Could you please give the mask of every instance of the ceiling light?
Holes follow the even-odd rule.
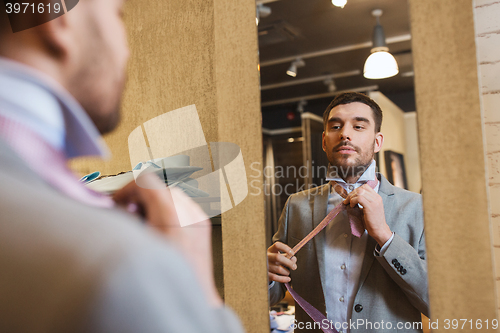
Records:
[[[348,0],[332,0],[332,4],[335,6],[342,8],[346,5],[347,1]]]
[[[297,75],[297,68],[303,67],[305,66],[305,62],[302,59],[298,58],[296,60],[291,63],[291,65],[287,71],[286,74],[292,77],[296,77]]]
[[[395,76],[399,71],[398,65],[393,55],[388,52],[389,50],[386,43],[384,31],[379,19],[383,12],[381,9],[376,9],[372,11],[372,15],[375,17],[377,22],[374,28],[373,39],[373,47],[371,50],[371,54],[367,59],[365,63],[363,72],[365,78],[372,79],[381,79]]]
[[[328,91],[330,92],[333,92],[337,90],[337,88],[334,82],[333,77],[332,79],[331,77],[326,79],[322,82],[328,87]]]
[[[260,19],[266,17],[270,15],[272,11],[271,8],[262,4],[258,4],[256,8],[256,24],[259,25]]]
[[[296,77],[297,73],[297,68],[292,62],[292,64],[287,71],[286,74],[292,77]]]
[[[302,113],[304,112],[304,106],[305,106],[309,103],[304,99],[300,101],[299,102],[297,108],[297,112]]]

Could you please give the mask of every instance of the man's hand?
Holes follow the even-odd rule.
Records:
[[[181,191],[175,188],[171,190],[167,189],[165,185],[157,176],[151,174],[141,177],[139,186],[133,181],[114,194],[113,198],[117,204],[126,207],[133,205],[137,206],[137,210],[145,218],[146,223],[164,235],[187,259],[195,270],[197,277],[206,293],[210,303],[215,306],[223,305],[217,292],[213,278],[211,234],[211,224],[206,215],[199,206]],[[183,221],[183,225],[190,221],[202,221],[182,228],[179,219]]]
[[[267,251],[268,263],[268,275],[269,281],[274,281],[284,283],[290,282],[292,280],[289,276],[290,272],[284,266],[288,268],[293,270],[297,269],[297,264],[296,266],[297,258],[293,254],[292,250],[289,246],[281,242],[277,242],[270,246]]]
[[[383,202],[381,196],[372,189],[369,185],[366,184],[354,190],[347,196],[343,203],[347,205],[348,203],[352,208],[359,204],[363,207],[365,227],[369,235],[373,237],[381,247],[389,240],[392,235],[392,233],[386,222]]]

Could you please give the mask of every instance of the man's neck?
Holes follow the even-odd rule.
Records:
[[[369,165],[365,166],[360,166],[352,168],[352,172],[342,175],[342,178],[346,183],[351,184],[355,184],[363,174],[369,166]]]
[[[329,176],[331,178],[339,178],[343,180],[349,184],[355,184],[363,175],[370,166],[372,162],[368,163],[370,164],[365,165],[344,167],[336,165],[330,165],[331,171],[330,169]]]

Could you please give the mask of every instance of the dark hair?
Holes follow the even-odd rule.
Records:
[[[380,132],[382,121],[382,111],[379,105],[373,100],[367,96],[367,95],[355,92],[347,92],[336,96],[334,100],[330,104],[325,111],[323,117],[324,129],[326,130],[327,123],[330,112],[333,108],[339,105],[343,105],[352,103],[357,102],[362,103],[369,106],[372,110],[375,123],[375,133]]]

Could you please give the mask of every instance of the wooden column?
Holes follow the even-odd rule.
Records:
[[[491,320],[496,319],[495,290],[488,206],[487,180],[483,141],[483,127],[480,106],[472,0],[409,0],[411,21],[420,148],[429,278],[431,309],[431,322],[438,320],[438,328],[433,332],[449,332],[445,328],[445,320],[459,319],[460,327],[454,332],[491,331]],[[482,321],[482,328],[475,327],[477,319]],[[486,329],[485,321],[490,321],[490,330]],[[467,324],[462,327],[461,319],[467,319]]]
[[[260,108],[260,94],[258,72],[258,54],[257,31],[255,20],[255,0],[238,1],[230,0],[214,0],[215,20],[215,73],[217,93],[218,141],[238,143],[242,150],[246,168],[247,178],[252,172],[250,165],[255,162],[263,168],[262,118]],[[264,202],[264,196],[262,190],[257,193],[250,188],[248,197],[235,208],[222,215],[222,228],[224,263],[224,285],[226,302],[236,310],[243,322],[248,332],[260,333],[269,331],[266,242]]]

